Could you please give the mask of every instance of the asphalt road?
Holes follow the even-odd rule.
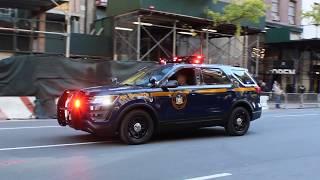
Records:
[[[250,180],[271,180],[301,179],[306,180],[319,178],[320,162],[320,143],[319,139],[320,121],[320,109],[309,109],[305,110],[282,110],[265,112],[262,118],[252,123],[251,129],[246,136],[238,137],[227,137],[222,128],[208,128],[190,132],[179,132],[157,136],[149,144],[134,146],[124,145],[116,139],[101,139],[93,137],[89,134],[73,130],[69,128],[58,127],[54,120],[17,121],[0,121],[0,180],[8,180],[25,179],[36,180],[50,179],[87,180],[101,179],[108,180],[120,180],[124,179],[135,180],[175,180],[192,179],[197,180],[214,179],[229,180],[233,179]]]

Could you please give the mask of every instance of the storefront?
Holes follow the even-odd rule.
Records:
[[[278,43],[272,43],[266,44],[266,57],[263,59],[262,64],[259,70],[259,76],[262,81],[266,82],[270,90],[274,81],[278,81],[283,89],[287,92],[298,92],[298,86],[305,86],[305,92],[313,92],[320,93],[320,40],[297,40],[295,41],[284,42]]]

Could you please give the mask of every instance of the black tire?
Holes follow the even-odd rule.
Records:
[[[145,111],[141,110],[132,110],[127,115],[126,114],[122,120],[119,131],[120,131],[120,137],[121,139],[124,143],[134,145],[141,144],[145,143],[150,140],[154,132],[154,123],[150,114]]]
[[[231,113],[231,114],[226,125],[225,124],[225,129],[228,135],[233,136],[241,136],[246,134],[250,126],[250,121],[251,121],[249,112],[245,108],[241,107],[236,107]]]

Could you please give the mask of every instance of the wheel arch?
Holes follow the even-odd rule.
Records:
[[[235,108],[240,107],[242,107],[246,109],[248,112],[250,116],[250,120],[252,120],[253,112],[253,108],[248,101],[244,100],[241,100],[236,102],[232,105],[229,115]]]
[[[159,117],[156,110],[151,106],[147,104],[141,103],[135,103],[137,104],[133,104],[126,107],[121,111],[117,119],[117,121],[116,130],[118,131],[121,124],[122,120],[125,115],[131,111],[136,110],[143,110],[147,112],[151,117],[154,123],[154,128],[157,129],[159,124]]]

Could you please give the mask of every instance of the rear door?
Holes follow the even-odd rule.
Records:
[[[205,67],[201,69],[202,83],[201,88],[197,91],[200,95],[203,108],[203,114],[205,114],[206,118],[213,119],[218,119],[222,118],[229,109],[232,103],[233,97],[230,93],[232,89],[232,83],[228,77],[221,69]]]

